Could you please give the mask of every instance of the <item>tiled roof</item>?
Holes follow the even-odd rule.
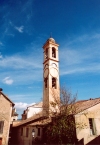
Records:
[[[33,116],[25,120],[23,120],[17,123],[17,121],[14,125],[13,123],[13,127],[17,127],[22,125],[26,125],[24,124],[29,125],[41,125],[45,124],[50,121],[50,119],[48,120],[46,116],[43,116],[43,112],[41,111],[40,113],[36,114]],[[79,113],[83,111],[96,105],[100,103],[100,98],[95,98],[97,99],[83,100],[78,101],[73,105],[75,109],[75,110],[73,114],[74,114],[74,115]],[[42,123],[41,119],[46,119],[46,122],[43,121]]]
[[[52,119],[50,117],[45,119],[32,123],[33,124],[29,124],[29,125],[34,126],[38,125],[37,126],[39,125],[42,126],[47,124],[51,122]]]
[[[84,100],[78,101],[75,103],[76,113],[75,114],[79,113],[83,111],[96,105],[100,103],[100,98],[92,99],[91,98],[88,100]]]
[[[42,119],[45,119],[46,117],[45,115],[44,117],[42,110],[40,113],[36,114],[33,116],[27,119],[21,121],[17,123],[16,121],[16,125],[14,122],[13,127],[16,127],[24,125],[33,123]]]

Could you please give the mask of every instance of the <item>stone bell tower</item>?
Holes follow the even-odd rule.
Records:
[[[57,44],[53,38],[49,38],[45,43],[43,46],[44,51],[44,55],[43,70],[43,112],[45,115],[49,115],[49,112],[51,108],[51,106],[50,102],[54,101],[55,99],[60,100],[60,94],[59,87],[60,89],[59,82],[59,64],[58,47],[59,45]]]

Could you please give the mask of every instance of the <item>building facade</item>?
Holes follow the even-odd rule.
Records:
[[[95,98],[97,99],[84,100],[80,102],[77,103],[78,107],[77,105],[77,112],[74,117],[75,117],[76,129],[76,137],[79,144],[85,145],[89,145],[100,144],[100,98]]]
[[[12,116],[12,112],[14,105],[14,103],[3,93],[1,89],[0,90],[1,90],[0,93],[0,145],[8,145],[8,142],[10,142],[10,128],[12,123],[13,117]]]

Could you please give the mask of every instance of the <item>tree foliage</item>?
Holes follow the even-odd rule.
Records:
[[[70,90],[69,90],[64,87],[60,90],[60,100],[59,98],[59,94],[53,89],[52,91],[53,101],[51,102],[50,103],[52,109],[50,110],[50,114],[52,118],[52,122],[48,125],[47,125],[45,129],[46,131],[46,135],[45,133],[47,141],[50,144],[58,144],[73,143],[75,138],[75,122],[73,114],[74,114],[76,110],[75,105],[74,105],[77,99],[77,94],[73,95]]]

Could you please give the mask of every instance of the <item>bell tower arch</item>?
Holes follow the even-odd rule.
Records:
[[[59,45],[57,44],[53,38],[49,38],[45,43],[43,46],[44,52],[43,70],[43,113],[47,115],[49,115],[49,112],[51,107],[50,102],[54,101],[54,97],[53,93],[56,93],[55,97],[56,96],[57,98],[55,99],[60,99],[60,95],[59,88],[60,88],[59,83],[59,63],[58,48]]]

